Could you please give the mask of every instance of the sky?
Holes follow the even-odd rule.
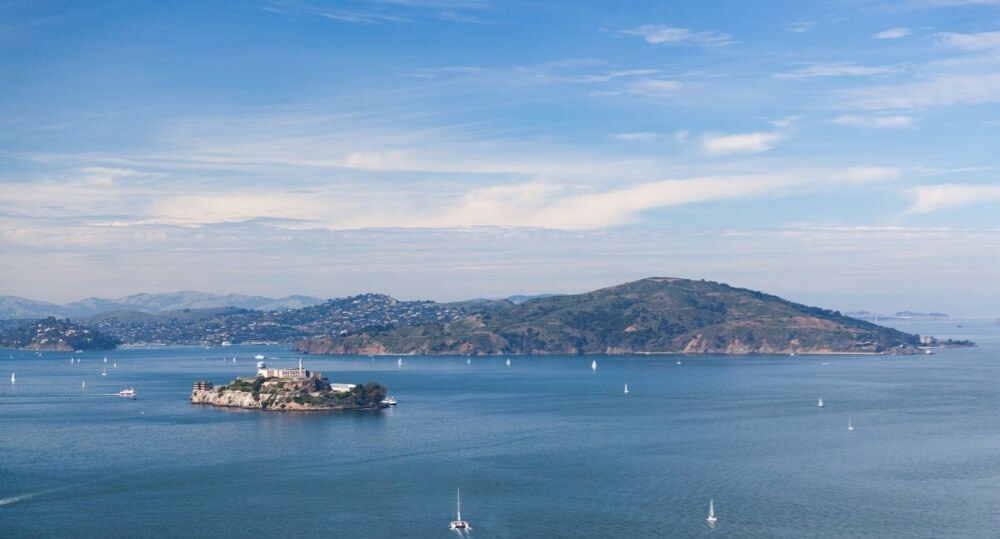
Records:
[[[651,276],[714,280],[840,311],[940,311],[956,316],[1000,316],[1000,0],[662,1],[376,0],[90,1],[0,0],[0,294],[57,302],[181,290],[278,296],[304,294],[328,298],[378,291],[402,299],[456,300],[517,294],[577,293]]]

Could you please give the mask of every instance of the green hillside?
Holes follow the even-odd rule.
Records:
[[[316,338],[300,342],[295,348],[311,354],[397,353],[402,354],[459,354],[714,353],[737,354],[760,353],[915,353],[919,337],[841,315],[840,313],[793,303],[772,295],[713,282],[668,278],[651,278],[581,294],[533,299],[501,309],[493,309],[445,323],[428,324]]]

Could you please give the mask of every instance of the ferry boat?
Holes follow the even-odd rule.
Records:
[[[121,397],[128,398],[135,398],[137,394],[135,390],[132,388],[127,388],[129,389],[123,389],[117,394]]]
[[[388,405],[393,406],[397,405],[397,400],[396,398],[391,396],[386,396],[382,401],[382,403]]]

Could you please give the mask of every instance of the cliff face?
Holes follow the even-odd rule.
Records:
[[[844,316],[840,313],[790,302],[774,296],[718,283],[669,278],[650,278],[584,294],[535,299],[502,309],[479,313],[446,323],[406,327],[305,340],[294,348],[311,354],[358,354],[381,353],[418,354],[577,354],[686,353],[741,354],[916,353],[919,337]]]

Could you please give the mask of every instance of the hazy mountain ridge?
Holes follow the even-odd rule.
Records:
[[[768,294],[712,282],[667,278],[651,278],[582,294],[533,299],[507,308],[477,313],[449,322],[377,330],[305,340],[295,347],[307,353],[331,354],[384,353],[427,354],[479,354],[682,353],[915,353],[919,337],[848,317],[837,312],[794,303]]]
[[[135,311],[153,314],[160,314],[187,309],[234,308],[268,311],[295,309],[321,304],[324,300],[310,296],[294,295],[281,298],[273,298],[237,294],[219,295],[193,291],[176,292],[152,294],[142,293],[116,299],[108,299],[92,297],[63,305],[33,300],[16,296],[0,296],[0,319],[37,319],[53,316],[61,318],[81,318],[114,311]]]

